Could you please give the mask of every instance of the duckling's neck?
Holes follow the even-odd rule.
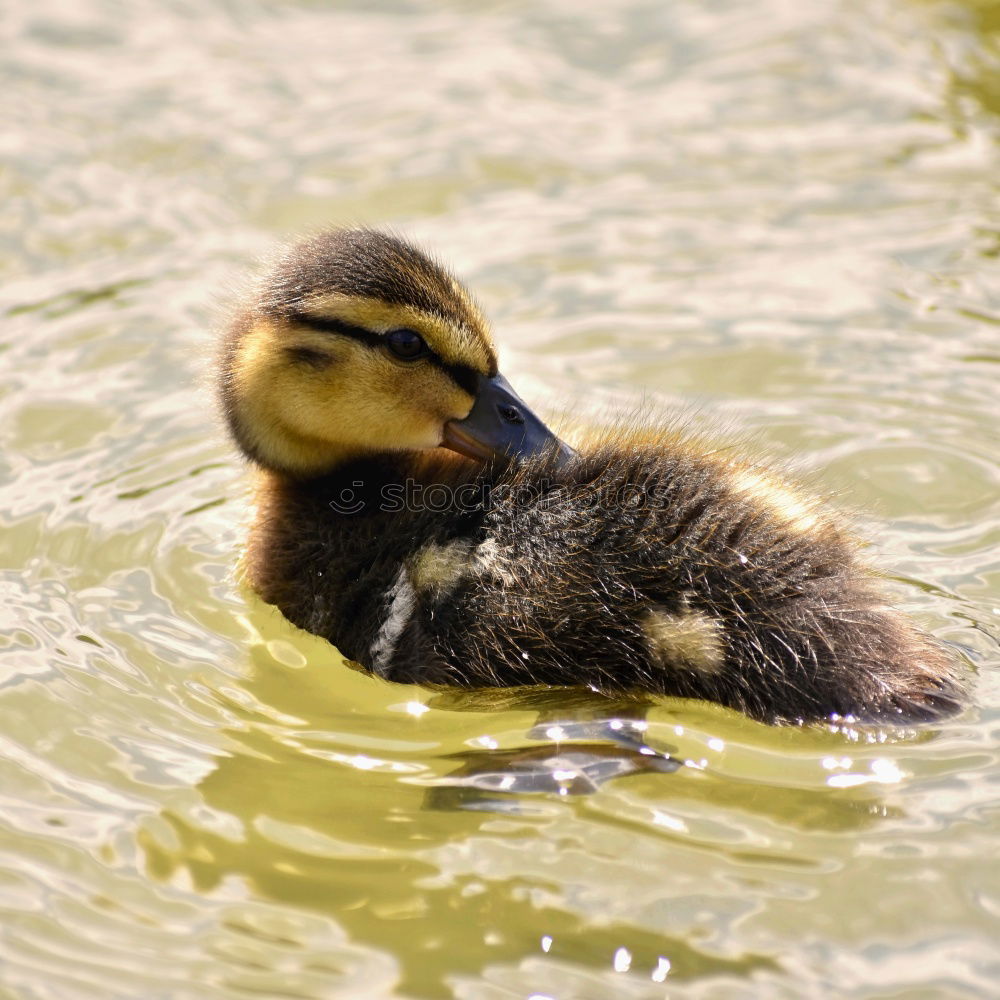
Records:
[[[326,477],[362,458],[358,450],[297,432],[286,426],[279,420],[240,419],[243,415],[235,412],[228,414],[231,433],[246,457],[261,470],[291,482],[300,481],[304,482]]]
[[[338,646],[347,656],[361,657],[372,641],[365,631],[371,602],[387,591],[404,561],[432,537],[473,536],[481,524],[493,474],[488,470],[441,448],[424,453],[384,453],[348,462],[318,477],[297,478],[270,470],[260,470],[254,496],[255,511],[243,564],[244,580],[268,602],[279,606],[304,628],[326,634],[310,617],[315,611],[327,623],[337,618]]]
[[[497,476],[493,470],[445,449],[436,448],[423,451],[369,453],[361,456],[351,455],[315,474],[295,474],[267,467],[260,469],[261,481],[269,494],[300,497],[322,502],[334,516],[370,515],[378,512],[401,513],[430,506],[442,513],[456,509],[456,490],[468,483],[491,483]]]
[[[308,497],[321,501],[334,515],[341,514],[348,516],[372,512],[382,506],[382,495],[394,484],[405,483],[411,475],[415,456],[411,453],[384,452],[366,455],[344,455],[341,460],[313,474],[292,474],[268,469],[263,475],[269,480],[270,488],[291,496]]]

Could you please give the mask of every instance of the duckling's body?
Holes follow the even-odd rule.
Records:
[[[954,712],[960,702],[950,656],[885,603],[877,581],[859,558],[857,542],[817,503],[772,476],[717,453],[709,454],[673,432],[611,430],[577,454],[562,446],[512,394],[492,403],[507,425],[484,428],[481,410],[497,380],[494,351],[478,311],[443,271],[402,242],[381,234],[347,231],[326,235],[289,252],[264,291],[231,331],[223,357],[223,402],[237,441],[263,469],[246,560],[249,583],[294,623],[333,642],[346,656],[388,680],[465,686],[587,685],[602,691],[642,691],[714,700],[766,721],[817,720],[835,716],[898,722],[925,721]],[[255,426],[263,411],[251,396],[261,377],[272,392],[280,374],[286,391],[301,379],[300,399],[320,398],[317,381],[331,386],[343,373],[337,367],[381,364],[381,356],[357,352],[357,329],[344,332],[343,303],[352,302],[351,322],[365,313],[357,301],[393,298],[393,267],[411,277],[422,267],[435,281],[419,281],[423,302],[396,288],[426,350],[427,381],[403,382],[411,409],[418,401],[455,410],[431,432],[429,445],[388,446],[394,402],[329,432],[328,459],[318,458],[324,448],[284,424],[299,420],[297,412]],[[376,353],[408,340],[389,316],[362,350]],[[486,447],[513,456],[510,461],[471,459],[434,446],[440,442],[469,454]],[[361,441],[365,419],[387,426],[370,428],[374,447],[343,447],[343,440]],[[400,373],[390,368],[367,371],[370,385],[390,382]],[[337,315],[310,313],[311,303],[340,303]],[[466,325],[454,337],[431,331],[433,323]],[[518,433],[496,445],[497,433]]]

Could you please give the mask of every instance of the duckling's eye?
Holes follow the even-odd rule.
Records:
[[[398,329],[386,333],[385,340],[388,348],[397,358],[408,361],[415,360],[429,353],[426,343],[420,335],[410,329]]]

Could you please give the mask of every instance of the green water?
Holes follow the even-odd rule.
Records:
[[[904,998],[1000,996],[1000,694],[997,626],[1000,603],[1000,226],[1000,8],[988,0],[837,2],[606,2],[590,13],[566,1],[360,3],[46,0],[8,4],[0,20],[0,571],[0,996],[5,1000],[288,998]],[[647,722],[640,739],[688,765],[658,771],[600,722],[602,706],[555,696],[494,699],[384,684],[348,668],[334,650],[239,591],[232,577],[246,512],[246,473],[218,429],[204,375],[213,327],[246,266],[289,233],[344,221],[393,225],[433,248],[465,278],[495,320],[509,378],[529,400],[585,410],[685,408],[696,425],[735,428],[853,511],[894,579],[900,604],[962,652],[974,703],[940,730],[882,735],[768,728],[690,701],[614,706],[610,714]],[[594,764],[636,772],[560,792],[531,783],[555,743]]]

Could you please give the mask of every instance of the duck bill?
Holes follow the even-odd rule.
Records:
[[[560,466],[575,455],[574,451],[557,437],[524,402],[500,374],[490,378],[480,375],[477,382],[474,405],[466,418],[458,421],[449,421],[445,426],[442,445],[465,456],[484,463],[499,461],[521,461],[547,451],[553,452]]]

